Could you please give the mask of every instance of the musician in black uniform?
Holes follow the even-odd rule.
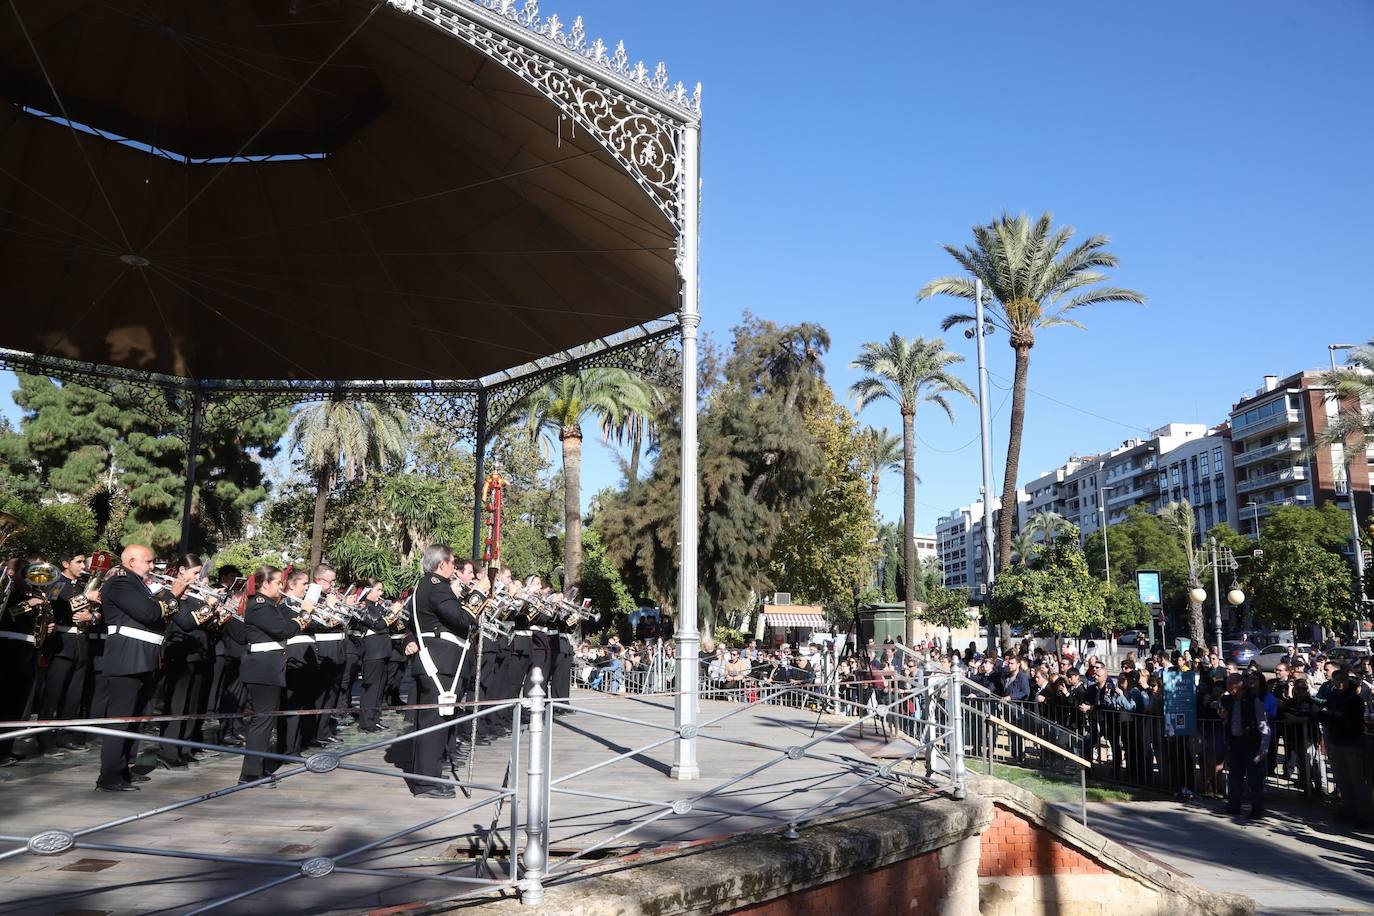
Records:
[[[452,550],[447,545],[435,544],[425,549],[422,559],[423,575],[411,600],[410,614],[418,648],[418,663],[414,669],[416,688],[412,703],[437,704],[441,693],[453,692],[460,702],[470,688],[475,665],[475,651],[469,651],[469,636],[475,636],[476,619],[460,602],[451,582],[455,572]],[[438,777],[442,758],[451,729],[435,728],[413,740],[413,755],[410,772],[423,776]],[[451,786],[408,780],[412,793],[418,797],[451,798],[456,794]],[[422,731],[446,721],[437,708],[416,710],[416,732]]]
[[[0,609],[0,720],[20,720],[25,719],[37,671],[38,646],[33,634],[33,612],[43,601],[38,597],[28,597],[23,578],[25,558],[19,557],[9,561],[8,572],[10,585],[8,594],[0,597],[4,604]],[[18,761],[13,752],[13,740],[0,738],[0,766],[10,766]]]
[[[254,573],[254,595],[248,601],[243,623],[248,647],[241,661],[240,677],[248,689],[254,713],[246,729],[246,750],[282,754],[295,753],[287,748],[287,725],[277,713],[281,710],[287,686],[288,641],[301,633],[307,624],[305,616],[295,616],[282,600],[282,570],[273,566],[263,566]],[[280,764],[278,760],[246,754],[243,760],[239,783],[250,782],[274,773]],[[288,721],[298,717],[283,717]]]
[[[43,642],[42,653],[46,661],[42,703],[38,710],[39,719],[76,719],[84,692],[88,662],[86,630],[98,613],[98,605],[85,600],[78,580],[85,574],[87,558],[83,553],[70,552],[59,556],[60,575],[50,588],[47,596],[53,609],[55,631]],[[41,734],[38,741],[46,754],[60,756],[63,750],[74,750],[85,746],[78,735],[54,731]]]
[[[175,613],[175,606],[193,578],[183,571],[173,582],[169,597],[162,593],[155,597],[143,580],[152,566],[153,554],[147,546],[135,544],[126,547],[121,556],[122,574],[109,577],[101,587],[101,604],[107,626],[107,634],[101,678],[105,683],[108,699],[105,715],[112,717],[142,716],[153,696],[168,607]],[[106,736],[102,741],[101,766],[96,788],[105,791],[137,792],[131,768],[135,739]],[[109,727],[132,733],[137,726],[128,724]]]
[[[549,638],[555,641],[551,644],[549,653],[550,669],[548,673],[549,695],[551,699],[567,700],[570,695],[573,647],[578,622],[574,615],[566,612],[557,617],[552,627],[553,633]],[[561,594],[554,594],[552,598],[561,603],[565,597]],[[564,713],[570,710],[562,709]]]
[[[204,620],[214,615],[214,609],[201,599],[187,594],[180,599],[179,610],[167,623],[163,648],[159,706],[170,716],[187,717],[163,723],[162,735],[187,742],[195,740],[200,726],[200,715],[206,712],[207,688],[207,660],[212,658],[209,634],[197,618]],[[159,767],[181,769],[198,759],[193,749],[169,744],[158,744]],[[197,555],[186,555],[179,558],[169,571],[173,575],[185,575],[193,581],[200,577],[203,561]]]
[[[224,716],[218,720],[217,743],[229,746],[243,745],[242,722],[236,716],[247,704],[246,690],[239,677],[241,660],[246,650],[246,634],[240,613],[227,613],[223,606],[219,611],[219,622],[212,635],[213,656],[206,709]],[[216,575],[219,588],[225,591],[235,611],[241,610],[236,604],[240,599],[234,586],[243,574],[236,566],[221,566]]]
[[[284,709],[313,709],[318,689],[313,625],[287,639]],[[286,720],[285,754],[298,755],[313,738],[315,716],[288,716]],[[303,602],[308,586],[309,575],[306,571],[297,569],[287,577],[285,597],[293,612],[306,611]]]
[[[345,633],[343,628],[330,628],[317,624],[313,629],[315,645],[314,649],[316,662],[314,708],[333,709],[340,707],[341,680],[346,661]],[[313,717],[313,725],[306,723],[305,744],[317,746],[340,743],[336,736],[338,721],[333,714],[323,713]],[[339,605],[341,599],[335,590],[337,572],[328,564],[318,564],[313,571],[313,582],[321,588],[320,602],[333,609]]]
[[[384,705],[388,663],[392,653],[392,634],[384,618],[390,609],[382,597],[383,585],[379,582],[371,585],[364,597],[359,615],[354,620],[361,619],[360,649],[362,688],[357,726],[365,733],[386,731],[381,722],[380,706]]]
[[[350,620],[345,641],[345,661],[340,680],[340,708],[347,709],[355,724],[361,721],[362,714],[353,704],[354,686],[358,683],[362,670],[365,633],[376,628],[370,624],[379,614],[380,602],[369,602],[368,596],[377,584],[375,580],[369,579],[366,583],[360,584],[353,615]]]

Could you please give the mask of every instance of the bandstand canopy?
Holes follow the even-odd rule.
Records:
[[[5,307],[0,346],[15,353],[195,380],[283,381],[491,379],[557,354],[581,354],[589,344],[659,334],[679,306],[679,128],[698,117],[684,91],[583,34],[508,0],[240,0],[230,3],[185,3],[168,0],[18,0],[0,7],[0,292]]]

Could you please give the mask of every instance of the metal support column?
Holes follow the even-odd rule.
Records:
[[[475,564],[480,561],[483,553],[483,489],[485,474],[485,460],[487,443],[488,395],[484,388],[479,392],[476,431],[474,448],[475,468],[473,521],[472,560]]]
[[[180,554],[184,555],[190,552],[191,518],[197,468],[197,455],[201,437],[203,417],[203,397],[201,388],[197,385],[193,390],[191,424],[186,443],[187,451],[185,467],[183,508],[181,524]]]
[[[982,474],[983,514],[981,525],[983,534],[984,580],[984,608],[989,598],[994,580],[994,559],[993,512],[991,505],[993,494],[990,428],[990,411],[988,401],[988,384],[985,347],[984,287],[981,279],[975,279],[975,310],[976,324],[973,332],[975,337],[978,368],[978,396],[980,412],[980,435]],[[993,649],[998,643],[991,620],[986,614],[988,647]]]
[[[964,763],[963,715],[961,696],[961,675],[957,666],[952,665],[950,674],[946,682],[948,718],[947,749],[947,763],[950,769],[951,788],[956,799],[966,798]],[[935,719],[934,712],[935,695],[932,693],[928,701],[932,707],[930,719]]]
[[[671,776],[682,781],[700,777],[696,753],[699,690],[697,600],[698,495],[697,490],[697,359],[696,338],[700,317],[698,307],[699,216],[700,194],[699,165],[699,127],[690,124],[683,129],[682,144],[683,177],[681,187],[683,223],[679,243],[679,270],[681,281],[681,462],[679,539],[680,545],[678,602],[675,632],[678,660],[674,723],[679,732]]]
[[[549,788],[545,763],[545,709],[544,676],[540,668],[536,667],[530,673],[530,687],[528,692],[529,728],[527,775],[527,796],[525,816],[525,848],[523,854],[524,876],[519,882],[521,901],[525,906],[541,905],[544,897],[543,878],[546,872],[547,862],[546,808]],[[520,733],[516,732],[512,740],[517,740]]]

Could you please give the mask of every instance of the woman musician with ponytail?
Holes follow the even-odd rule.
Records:
[[[282,600],[282,570],[274,566],[262,566],[253,575],[254,595],[248,601],[244,617],[244,628],[247,644],[240,668],[240,678],[251,696],[253,712],[246,731],[246,751],[286,753],[287,725],[277,714],[282,707],[286,684],[287,641],[302,632],[309,624],[309,615],[295,616]],[[281,762],[247,753],[244,757],[239,783],[252,782],[275,772]]]

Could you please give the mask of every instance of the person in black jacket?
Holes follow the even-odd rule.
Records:
[[[451,582],[455,572],[452,550],[445,544],[435,544],[425,549],[422,559],[423,574],[412,597],[409,610],[417,644],[419,664],[414,668],[416,696],[411,701],[422,706],[439,703],[441,694],[455,695],[460,702],[470,688],[475,666],[475,648],[469,650],[469,634],[475,634],[476,619],[460,602]],[[418,708],[416,712],[415,736],[410,772],[419,776],[438,777],[450,730],[439,726],[448,719],[437,708]],[[411,791],[416,797],[451,798],[456,794],[452,786],[408,780]]]
[[[315,708],[332,709],[341,707],[342,680],[346,665],[346,634],[343,628],[318,625],[313,626],[315,664],[314,679],[315,694],[309,700]],[[336,736],[338,721],[333,713],[319,713],[303,722],[303,739],[306,746],[323,746],[341,743]],[[313,584],[318,585],[321,591],[319,602],[336,609],[341,602],[341,597],[336,590],[337,573],[330,565],[321,563],[313,569]]]
[[[186,717],[163,723],[162,734],[166,737],[186,741],[196,740],[200,724],[200,715],[205,713],[208,699],[207,660],[212,659],[209,635],[198,621],[214,614],[206,602],[184,594],[177,613],[168,620],[163,644],[159,707],[168,715]],[[163,768],[183,769],[197,760],[193,749],[171,744],[159,744],[158,765]],[[197,555],[186,555],[178,558],[169,571],[173,576],[186,575],[193,581],[200,577],[203,561]]]
[[[25,719],[37,672],[37,641],[34,636],[32,615],[43,599],[37,596],[29,596],[23,581],[24,557],[16,557],[9,562],[8,571],[13,586],[4,607],[0,609],[0,720],[16,720]],[[18,759],[12,752],[14,740],[0,737],[0,766],[12,766]]]
[[[286,685],[287,654],[286,646],[289,639],[300,634],[308,622],[306,616],[294,616],[282,600],[282,570],[273,566],[262,566],[254,574],[254,595],[248,601],[243,620],[247,648],[240,665],[240,677],[251,697],[253,713],[246,730],[245,750],[263,753],[296,753],[286,747],[287,733],[286,723],[277,714],[282,708]],[[275,772],[281,761],[245,753],[239,783],[255,781]]]
[[[379,582],[371,585],[365,596],[362,615],[365,620],[360,642],[362,688],[358,718],[359,730],[368,733],[385,731],[379,709],[384,704],[388,662],[392,653],[391,633],[383,620],[389,608],[382,598],[383,585]]]
[[[85,630],[99,613],[99,604],[93,603],[74,611],[72,600],[81,597],[82,589],[77,580],[86,572],[86,556],[82,553],[68,553],[58,557],[61,574],[49,588],[48,597],[54,612],[54,631],[43,644],[42,651],[46,661],[41,705],[38,710],[39,719],[76,719],[84,691],[88,657]],[[77,749],[85,745],[73,734],[47,731],[38,737],[45,754],[60,756],[63,750]]]
[[[101,604],[107,628],[101,675],[108,701],[104,715],[112,718],[142,716],[154,693],[166,618],[177,610],[177,603],[193,578],[184,571],[172,582],[170,598],[164,591],[155,597],[144,580],[152,567],[153,553],[146,545],[133,544],[126,547],[121,556],[122,574],[113,575],[101,586]],[[100,791],[138,791],[131,768],[135,739],[106,736],[102,742],[100,773],[95,787]],[[111,725],[112,728],[133,733],[135,724]]]

